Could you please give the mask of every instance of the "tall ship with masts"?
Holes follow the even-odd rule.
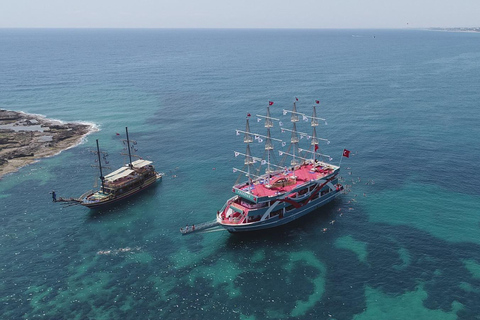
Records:
[[[217,213],[217,223],[232,233],[260,230],[280,226],[295,220],[330,202],[342,193],[343,187],[338,180],[340,167],[323,160],[333,158],[320,152],[319,145],[320,141],[330,143],[327,139],[318,137],[316,130],[322,120],[326,125],[326,120],[316,116],[316,106],[320,103],[316,99],[311,116],[298,112],[294,101],[292,111],[283,110],[284,115],[291,114],[292,129],[281,127],[281,132],[291,132],[290,144],[287,151],[278,151],[283,158],[279,165],[273,163],[274,153],[274,142],[279,142],[285,147],[287,142],[271,137],[271,131],[274,121],[279,121],[280,127],[284,124],[278,119],[270,116],[270,107],[274,102],[269,102],[266,115],[257,115],[259,121],[264,120],[266,131],[265,135],[250,132],[250,114],[247,115],[245,131],[236,130],[237,135],[243,134],[246,147],[246,153],[235,152],[235,157],[240,155],[244,156],[244,169],[233,168],[233,172],[240,172],[241,176],[246,176],[247,180],[235,184],[232,190],[234,194]],[[262,158],[252,156],[250,146],[255,140],[262,143],[265,139],[264,155]],[[310,123],[312,134],[297,131],[297,124],[301,119]],[[299,142],[303,139],[310,142],[308,148],[303,149],[299,147]],[[287,159],[291,159],[288,165],[282,165]]]
[[[77,199],[80,204],[89,208],[96,208],[117,202],[140,192],[153,184],[162,178],[163,174],[156,172],[152,161],[141,159],[132,161],[132,154],[131,150],[137,142],[129,140],[128,129],[126,127],[126,138],[125,143],[128,151],[129,163],[114,171],[104,176],[103,177],[102,158],[106,161],[106,153],[100,151],[98,140],[96,140],[97,150],[95,153],[98,157],[98,165],[100,173],[101,187],[99,190],[86,192]]]

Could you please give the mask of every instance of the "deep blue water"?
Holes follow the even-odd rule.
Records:
[[[159,319],[273,319],[293,317],[303,319],[471,319],[480,316],[480,161],[479,126],[480,34],[398,30],[5,30],[0,30],[0,108],[36,113],[61,120],[94,122],[100,129],[80,145],[0,179],[0,311],[4,319]],[[242,167],[242,159],[234,157],[233,150],[244,152],[243,140],[235,135],[235,129],[243,129],[246,113],[264,114],[269,101],[274,101],[271,114],[288,123],[281,110],[290,108],[298,96],[298,111],[310,114],[315,98],[322,101],[317,115],[328,120],[328,125],[319,127],[319,134],[332,142],[320,147],[338,163],[344,147],[352,151],[352,157],[342,159],[342,176],[352,187],[352,192],[289,226],[261,234],[237,235],[219,232],[181,236],[177,229],[188,224],[213,220],[227,198],[236,179],[231,167]],[[139,154],[154,161],[158,170],[167,174],[156,187],[113,208],[93,212],[81,207],[63,207],[50,201],[50,190],[64,197],[77,196],[92,188],[96,176],[91,151],[97,138],[114,168],[123,164],[121,136],[126,125],[138,144]],[[263,127],[252,119],[252,131],[263,131]],[[273,134],[286,140],[276,124]],[[252,149],[261,156],[260,144]],[[111,254],[97,254],[108,249]]]

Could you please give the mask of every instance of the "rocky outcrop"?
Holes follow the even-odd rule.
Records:
[[[4,122],[20,120],[21,118],[21,114],[17,112],[13,111],[4,110],[0,109],[0,122]]]
[[[7,173],[15,171],[19,168],[41,158],[51,156],[56,154],[63,150],[78,144],[84,136],[94,131],[93,125],[78,123],[65,123],[48,119],[44,117],[20,112],[4,110],[0,109],[0,178]]]

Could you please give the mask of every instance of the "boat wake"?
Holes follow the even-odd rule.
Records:
[[[135,247],[133,248],[127,247],[123,248],[107,250],[99,250],[97,253],[97,255],[117,255],[123,253],[132,253],[139,252],[141,249],[141,247]]]

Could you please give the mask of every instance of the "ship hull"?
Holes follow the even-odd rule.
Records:
[[[297,111],[295,101],[292,111],[283,110],[284,116],[290,111],[293,130],[281,128],[282,132],[288,131],[292,133],[289,147],[287,152],[279,151],[279,155],[284,157],[279,165],[270,164],[270,153],[274,149],[271,136],[270,129],[273,125],[272,120],[277,120],[282,127],[280,120],[270,117],[270,111],[267,106],[267,116],[257,115],[260,120],[265,119],[266,136],[250,132],[249,118],[250,114],[247,115],[245,131],[236,129],[236,135],[244,134],[243,142],[247,144],[246,153],[234,152],[236,158],[240,154],[245,156],[244,164],[249,170],[233,168],[233,172],[237,172],[249,178],[244,181],[235,183],[231,191],[236,195],[229,199],[217,214],[217,223],[231,233],[249,232],[273,228],[290,223],[327,204],[341,194],[344,188],[338,181],[340,167],[324,161],[324,158],[333,160],[330,156],[318,152],[320,139],[329,143],[328,139],[317,137],[316,129],[320,120],[326,123],[325,119],[317,117],[315,104],[311,118]],[[257,158],[252,156],[249,144],[256,140],[263,141],[262,137],[266,139],[265,150],[267,157]],[[301,117],[306,121],[311,121],[312,135],[297,131],[296,126]],[[301,138],[310,140],[308,149],[301,149],[298,144]],[[286,157],[293,157],[289,165],[284,166]],[[343,155],[348,157],[349,151],[345,149]],[[282,141],[282,146],[286,146],[286,142],[278,139],[273,140]],[[255,168],[254,163],[261,163],[259,167]],[[265,174],[261,173],[265,168]]]
[[[95,209],[105,207],[109,205],[117,203],[125,199],[135,195],[139,193],[149,187],[153,185],[158,181],[162,179],[162,175],[158,175],[150,179],[145,180],[144,184],[140,186],[113,198],[97,201],[87,201],[86,199],[89,195],[81,200],[80,204],[91,209]]]
[[[294,209],[288,212],[281,218],[278,216],[262,221],[255,222],[236,225],[220,223],[225,229],[231,233],[251,232],[261,230],[268,229],[284,225],[298,219],[319,208],[327,204],[333,200],[341,194],[341,190],[337,190],[339,191],[332,192],[324,197],[318,198],[303,206],[299,208]]]

